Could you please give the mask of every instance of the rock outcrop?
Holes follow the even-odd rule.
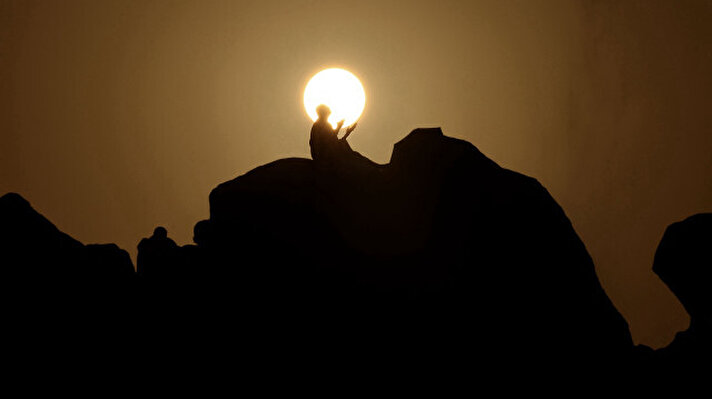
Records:
[[[712,292],[709,288],[712,283],[712,213],[692,215],[682,221],[674,223],[667,228],[656,251],[653,270],[678,298],[690,315],[691,321],[689,328],[685,331],[678,333],[672,343],[658,352],[661,361],[672,369],[688,371],[712,359]]]
[[[634,350],[627,324],[602,289],[590,256],[560,206],[536,180],[498,166],[468,142],[444,136],[440,129],[416,129],[395,146],[390,163],[381,166],[348,149],[337,161],[326,163],[296,158],[274,161],[218,186],[210,194],[210,218],[195,225],[195,246],[152,245],[158,238],[171,244],[163,235],[142,241],[138,255],[151,279],[135,274],[126,252],[114,246],[86,246],[59,231],[15,193],[0,198],[0,242],[5,268],[10,270],[21,305],[32,302],[35,310],[48,303],[77,310],[77,321],[84,327],[93,324],[96,316],[122,313],[123,331],[141,330],[140,345],[159,346],[203,353],[235,353],[255,364],[273,359],[318,359],[323,364],[348,364],[357,368],[378,361],[381,367],[429,367],[475,361],[490,368],[490,374],[515,366],[530,371],[543,359],[560,364],[624,364]]]
[[[395,145],[390,164],[376,165],[355,154],[338,163],[324,165],[305,159],[282,159],[255,169],[214,189],[210,196],[210,220],[202,221],[195,240],[217,256],[220,272],[238,276],[240,291],[252,297],[269,298],[260,303],[272,308],[295,307],[313,310],[314,318],[338,324],[351,322],[368,330],[392,331],[368,341],[371,346],[393,348],[411,345],[492,359],[537,359],[541,356],[564,361],[571,358],[609,361],[629,353],[633,345],[627,324],[608,298],[597,279],[593,262],[562,209],[537,180],[498,166],[468,142],[444,136],[439,129],[417,129]],[[341,338],[356,338],[349,333]]]
[[[0,251],[6,287],[5,292],[11,297],[11,309],[30,312],[59,309],[63,312],[96,306],[102,307],[110,303],[116,305],[128,300],[135,284],[134,268],[128,253],[113,244],[100,244],[85,245],[59,230],[48,220],[32,208],[29,202],[16,193],[9,193],[0,197]]]

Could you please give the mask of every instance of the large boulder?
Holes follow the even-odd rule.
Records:
[[[108,303],[117,304],[127,299],[134,282],[134,268],[128,253],[113,244],[100,244],[85,245],[57,229],[49,220],[33,209],[29,202],[16,193],[9,193],[0,197],[0,257],[7,286],[5,291],[12,297],[12,308],[22,312],[49,309],[60,309],[65,312],[81,307],[104,306]]]
[[[632,341],[627,324],[600,286],[592,260],[561,207],[535,179],[498,166],[468,142],[444,136],[440,129],[416,129],[395,145],[391,160],[387,165],[377,165],[354,153],[344,152],[341,162],[326,164],[295,158],[274,161],[218,186],[210,193],[210,219],[196,228],[196,241],[213,255],[211,274],[222,276],[225,292],[239,292],[238,303],[249,303],[254,312],[285,315],[308,308],[309,327],[318,330],[326,325],[349,325],[349,330],[339,332],[339,340],[370,343],[379,347],[443,351],[455,356],[472,356],[505,362],[516,359],[603,360],[611,362],[630,353]]]
[[[658,356],[670,369],[687,370],[694,368],[712,358],[712,292],[709,288],[712,283],[712,212],[694,215],[668,226],[655,253],[653,270],[678,298],[690,315],[691,323],[687,330],[678,333],[670,345],[657,351]]]

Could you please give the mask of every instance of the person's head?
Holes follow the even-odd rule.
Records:
[[[320,119],[326,120],[330,116],[331,112],[330,108],[326,105],[324,104],[320,104],[322,105],[317,106],[316,111],[319,118]]]
[[[693,319],[712,320],[712,213],[695,215],[684,220],[670,225],[666,230],[656,251],[653,266],[653,270],[677,297]]]
[[[166,238],[167,236],[167,231],[164,227],[160,226],[159,226],[154,229],[154,231],[153,236],[157,238]]]
[[[205,245],[205,240],[210,232],[210,222],[207,220],[202,220],[197,223],[194,227],[194,235],[193,240],[196,244],[201,245]]]

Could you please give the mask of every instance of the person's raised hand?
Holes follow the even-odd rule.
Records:
[[[357,122],[355,122],[355,123],[348,127],[346,131],[347,134],[352,132],[356,127],[357,126]]]

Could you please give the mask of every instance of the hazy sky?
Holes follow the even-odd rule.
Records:
[[[415,127],[442,126],[446,134],[468,140],[501,165],[537,178],[561,204],[592,255],[605,290],[629,322],[635,341],[656,347],[667,344],[689,320],[680,304],[651,271],[654,252],[666,225],[712,206],[712,1],[383,1],[58,1],[0,0],[0,194],[16,190],[62,230],[84,242],[115,242],[135,256],[137,242],[162,224],[179,243],[190,243],[194,223],[208,217],[208,194],[217,184],[277,158],[309,155],[308,134],[311,123],[301,105],[302,90],[311,76],[325,67],[342,66],[362,78],[368,101],[359,127],[350,137],[352,148],[380,163],[388,162],[393,145]]]

